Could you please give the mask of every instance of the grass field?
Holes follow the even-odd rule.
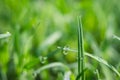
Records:
[[[0,0],[0,80],[120,80],[120,9],[119,0]]]

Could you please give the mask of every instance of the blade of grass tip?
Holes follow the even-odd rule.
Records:
[[[83,47],[83,36],[82,25],[81,16],[78,16],[78,76],[84,69],[84,60]],[[81,79],[84,80],[84,73],[83,71]]]
[[[6,34],[0,34],[0,39],[9,37],[10,36],[12,35],[8,32],[4,33]]]

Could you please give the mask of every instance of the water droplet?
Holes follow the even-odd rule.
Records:
[[[63,54],[66,55],[68,54],[69,48],[68,46],[64,46],[63,49]]]
[[[47,57],[40,56],[39,59],[40,57],[40,61],[43,65],[46,61],[47,59]]]
[[[63,54],[66,55],[69,53],[67,51],[63,51]]]

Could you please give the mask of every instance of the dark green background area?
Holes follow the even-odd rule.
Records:
[[[78,23],[77,20],[77,16],[82,16],[82,22],[84,35],[84,50],[90,53],[103,58],[112,65],[120,72],[120,41],[113,38],[113,35],[120,36],[120,9],[119,0],[0,0],[0,34],[10,32],[11,34],[10,38],[0,39],[0,80],[64,80],[64,76],[65,72],[64,68],[60,67],[57,68],[55,67],[45,70],[40,73],[35,77],[33,76],[33,72],[45,65],[51,64],[55,62],[60,62],[66,65],[70,69],[72,73],[71,80],[75,80],[74,79],[77,75],[77,53],[73,52],[68,52],[65,56],[63,51],[58,49],[57,47],[60,46],[62,47],[67,46],[73,49],[77,49],[77,27]],[[86,75],[86,80],[98,80],[95,72],[97,68],[99,70],[100,78],[104,80],[118,80],[120,79],[115,73],[105,66],[90,58],[85,57],[85,66],[87,69],[85,73]],[[47,59],[44,58],[47,57]]]

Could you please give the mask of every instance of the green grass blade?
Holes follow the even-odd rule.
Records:
[[[118,72],[118,70],[113,66],[103,59],[99,57],[86,52],[84,52],[84,55],[89,57],[97,61],[98,61],[98,62],[103,64],[109,68],[113,71],[120,77],[120,72]],[[66,50],[73,52],[78,52],[78,50],[74,50],[69,48],[69,49]],[[61,49],[60,47],[59,49]]]
[[[59,62],[55,62],[44,66],[40,68],[35,71],[34,72],[33,74],[35,75],[40,73],[44,70],[55,67],[62,67],[67,71],[69,71],[69,68],[65,65],[62,63]]]
[[[96,73],[97,77],[98,80],[102,80],[100,78],[100,75],[98,69],[96,69]]]
[[[83,47],[83,35],[82,26],[81,17],[79,15],[78,20],[78,74],[82,73],[81,79],[84,80],[84,72],[81,71],[84,71],[84,60]]]
[[[105,65],[115,72],[120,78],[120,73],[118,72],[116,68],[109,64],[108,62],[101,58],[88,53],[85,53],[85,55],[92,58],[93,59],[94,59],[99,62]]]
[[[83,71],[79,74],[77,75],[76,80],[80,80],[79,79],[82,75],[87,69],[83,69],[85,70]]]

